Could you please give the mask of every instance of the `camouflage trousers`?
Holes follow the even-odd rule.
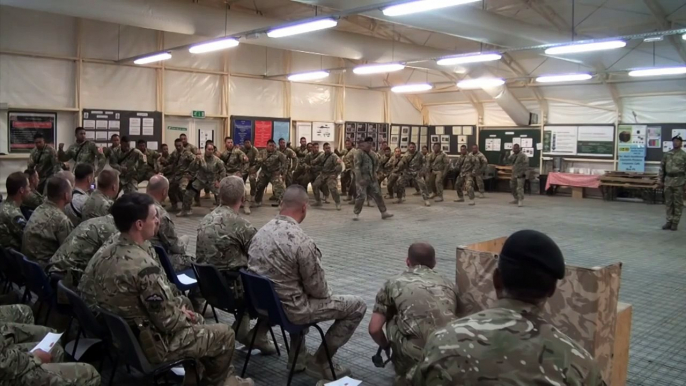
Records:
[[[524,177],[518,178],[513,177],[510,181],[510,186],[511,192],[514,198],[519,201],[524,199],[524,191],[525,179]]]
[[[267,187],[267,185],[271,183],[274,196],[280,202],[282,197],[285,190],[285,185],[281,174],[277,172],[270,174],[265,173],[261,172],[256,183],[255,200],[256,203],[261,203],[263,198],[264,193]]]
[[[338,178],[337,174],[328,174],[320,173],[313,183],[313,190],[316,202],[320,202],[320,191],[324,194],[324,187],[328,188],[328,190],[332,196],[336,204],[340,204],[340,197],[337,186],[338,184]]]
[[[187,235],[178,236],[178,246],[180,250],[184,251],[184,253],[170,253],[169,258],[172,263],[173,267],[175,271],[180,271],[191,268],[191,264],[195,262],[195,258],[186,251],[188,250],[189,236]]]
[[[191,205],[196,196],[200,193],[202,189],[206,189],[210,190],[213,194],[215,199],[215,205],[219,205],[219,189],[215,185],[215,181],[206,182],[196,179],[187,187],[184,193],[183,198],[183,210],[191,210]]]
[[[345,169],[341,174],[341,193],[349,195],[350,190],[352,183],[353,175],[353,171],[350,169]]]
[[[476,183],[479,193],[483,194],[485,192],[484,185],[483,177],[483,173],[480,172],[474,175],[474,179],[476,180]]]
[[[138,181],[137,181],[133,179],[129,179],[125,180],[120,180],[120,191],[123,191],[124,194],[134,192],[138,192]]]
[[[443,188],[444,175],[443,171],[431,171],[430,174],[429,179],[427,183],[429,191],[434,194],[438,197],[443,197],[443,192],[444,186]]]
[[[6,323],[12,323],[33,324],[34,320],[32,310],[28,305],[20,304],[15,304],[13,305],[6,305],[0,306],[0,325]]]
[[[375,202],[380,212],[385,213],[387,209],[383,200],[380,187],[376,180],[370,180],[363,183],[356,181],[356,192],[355,199],[354,214],[359,214],[361,211],[364,204],[368,199],[367,196],[370,196]]]
[[[156,174],[151,166],[147,165],[145,165],[142,170],[139,171],[138,181],[142,182],[143,181],[149,181],[151,177],[155,175]]]
[[[457,179],[456,184],[456,188],[457,194],[460,199],[464,198],[464,192],[466,189],[469,200],[473,200],[475,198],[474,191],[474,181],[471,175],[460,175]]]
[[[409,172],[405,172],[400,178],[396,185],[395,191],[399,198],[405,196],[405,188],[413,183],[419,193],[421,193],[423,200],[427,200],[429,196],[426,185],[424,179],[415,173]]]
[[[664,188],[665,201],[667,222],[675,225],[679,224],[683,209],[684,191],[684,186],[670,186]]]
[[[336,353],[352,336],[365,315],[367,306],[361,297],[349,295],[333,295],[326,299],[309,298],[309,309],[302,313],[294,314],[287,312],[288,319],[294,324],[308,324],[334,320],[334,322],[324,335],[330,355],[333,357]],[[295,349],[301,336],[291,334],[291,349],[289,355],[290,364],[295,354]],[[302,336],[299,358],[303,358],[306,351],[306,337],[308,330]],[[320,359],[326,358],[322,344],[315,355],[315,359]]]
[[[31,323],[13,322],[4,322],[0,328],[0,334],[3,338],[8,340],[13,343],[13,346],[26,353],[30,352],[47,334],[56,332],[54,329],[42,326],[32,324],[32,319]],[[58,342],[51,350],[54,362],[60,362],[64,360],[64,350]]]
[[[396,173],[391,173],[388,177],[387,181],[387,185],[388,197],[393,198],[396,187],[397,184],[400,176]]]
[[[189,179],[185,176],[176,176],[170,180],[170,184],[169,191],[168,195],[172,206],[177,206],[178,204],[183,202],[184,193],[189,183]]]
[[[396,323],[395,319],[390,319],[386,325],[386,334],[392,348],[392,361],[396,375],[396,384],[403,384],[402,381],[405,377],[406,373],[417,363],[421,360],[422,356],[423,345],[419,338],[408,337],[401,332]]]
[[[252,172],[247,173],[242,176],[244,183],[249,180],[250,188],[250,196],[255,198],[257,186],[257,174]]]

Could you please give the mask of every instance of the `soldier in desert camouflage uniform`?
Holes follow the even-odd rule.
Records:
[[[288,163],[288,169],[285,176],[285,182],[286,186],[290,186],[293,182],[293,175],[298,166],[299,161],[296,152],[289,147],[287,147],[284,139],[280,138],[278,141],[278,151],[282,153],[286,156]]]
[[[475,144],[476,145],[472,145],[472,155],[476,158],[478,162],[478,166],[475,172],[475,178],[477,186],[479,193],[479,198],[484,198],[484,186],[483,177],[485,172],[488,165],[488,161],[484,154],[479,151],[479,146]]]
[[[64,212],[64,208],[71,200],[72,196],[71,192],[72,186],[68,180],[58,177],[51,177],[47,183],[47,201],[37,208],[31,216],[24,229],[22,244],[22,253],[29,259],[37,263],[44,269],[51,258],[73,229],[72,223]]]
[[[412,378],[412,385],[419,386],[467,385],[555,385],[604,386],[597,363],[585,349],[552,325],[542,315],[543,304],[554,294],[558,280],[565,278],[565,266],[562,253],[554,241],[538,231],[521,231],[513,234],[506,240],[498,260],[498,267],[492,277],[498,300],[494,307],[454,321],[435,331],[429,338],[423,350],[423,358],[408,376]]]
[[[435,329],[440,328],[461,315],[461,306],[455,285],[433,270],[436,264],[435,249],[430,245],[423,242],[410,245],[406,262],[408,269],[400,275],[389,279],[377,294],[372,317],[369,326],[369,332],[376,343],[388,353],[392,347],[392,359],[396,375],[395,385],[404,385],[405,374],[421,359],[423,348],[429,336]],[[385,323],[387,335],[382,331]]]
[[[344,195],[343,201],[351,201],[354,189],[353,176],[353,164],[355,147],[351,139],[346,139],[344,149],[340,151],[335,150],[336,154],[341,158],[345,167],[341,174],[341,194]]]
[[[113,170],[104,170],[98,177],[96,190],[90,195],[84,204],[82,210],[82,221],[107,215],[114,199],[116,198],[119,192],[119,175],[117,171]]]
[[[75,165],[81,163],[88,163],[94,167],[96,177],[102,171],[106,163],[106,160],[101,150],[92,142],[86,139],[86,131],[81,127],[77,127],[75,130],[76,142],[70,146],[66,152],[63,150],[64,144],[61,142],[58,146],[58,158],[60,162],[66,162],[73,160]]]
[[[355,180],[357,192],[356,194],[354,212],[355,215],[354,220],[358,220],[363,206],[369,195],[374,200],[382,216],[382,220],[394,216],[388,213],[382,197],[380,188],[377,178],[377,173],[379,169],[378,159],[375,153],[371,151],[371,147],[373,140],[371,137],[367,137],[364,141],[358,144],[359,148],[355,151],[354,166]]]
[[[241,177],[248,174],[250,164],[247,155],[241,151],[239,147],[234,145],[233,140],[226,136],[225,141],[226,149],[220,157],[224,163],[227,176],[235,175]],[[243,204],[244,214],[251,214],[249,196],[248,198],[246,192],[246,198]]]
[[[21,250],[22,241],[24,229],[27,221],[22,212],[20,206],[24,199],[29,193],[28,181],[25,174],[20,172],[14,172],[9,175],[6,180],[6,187],[8,196],[0,205],[0,245],[6,248],[12,248],[18,251]]]
[[[379,169],[377,175],[377,179],[380,186],[390,175],[391,170],[392,171],[390,166],[393,156],[391,152],[390,147],[386,147],[383,152],[379,158]]]
[[[283,153],[276,151],[274,141],[270,139],[267,143],[267,148],[265,152],[261,154],[257,164],[261,168],[257,183],[255,198],[255,206],[261,206],[263,196],[268,184],[271,183],[273,192],[279,202],[280,202],[285,189],[283,178],[288,167],[288,163],[286,157]]]
[[[125,193],[136,192],[138,189],[138,184],[141,172],[147,163],[146,156],[136,148],[131,148],[128,137],[124,136],[121,139],[121,144],[119,148],[112,151],[110,158],[110,166],[115,170],[120,171],[120,189]]]
[[[664,188],[667,223],[661,228],[665,230],[670,229],[673,231],[677,231],[683,208],[684,191],[686,187],[686,153],[682,148],[682,139],[679,135],[672,138],[673,146],[672,150],[664,154],[659,173],[659,185]]]
[[[510,183],[510,187],[512,194],[515,199],[511,204],[518,204],[519,208],[523,206],[524,192],[524,188],[526,176],[526,172],[529,166],[529,163],[527,155],[521,152],[519,144],[513,144],[512,153],[508,158],[507,163],[512,165],[512,174]]]
[[[158,159],[157,166],[158,172],[162,174],[169,179],[172,177],[172,171],[169,167],[170,163],[169,164],[171,154],[169,152],[169,148],[167,144],[161,144],[161,151],[160,155]]]
[[[47,179],[60,170],[61,166],[58,160],[56,151],[50,146],[45,143],[45,139],[42,133],[38,132],[33,136],[35,148],[30,151],[28,165],[28,169],[34,169],[38,174],[39,182],[36,188],[37,192],[42,192]]]
[[[188,150],[184,149],[182,139],[176,139],[174,143],[175,147],[175,151],[170,156],[168,170],[171,174],[170,183],[170,188],[169,197],[171,205],[171,211],[178,211],[178,203],[183,202],[184,193],[188,186],[191,177],[188,172],[189,167],[195,157],[195,152],[192,153]]]
[[[319,165],[321,165],[321,171],[313,183],[313,189],[316,202],[312,206],[321,206],[320,191],[322,191],[323,186],[326,185],[334,200],[337,210],[341,210],[341,205],[340,198],[337,187],[338,183],[338,176],[342,169],[342,162],[337,155],[332,152],[331,147],[329,143],[324,143],[324,151],[314,162]]]
[[[242,380],[234,376],[231,361],[234,350],[234,334],[226,324],[205,325],[202,316],[186,308],[189,300],[173,289],[157,259],[153,247],[148,241],[154,236],[158,221],[153,199],[148,195],[137,193],[129,193],[118,199],[111,208],[115,223],[121,234],[114,242],[100,249],[90,261],[79,285],[83,298],[90,307],[100,307],[123,318],[137,334],[143,352],[152,365],[188,357],[197,359],[203,375],[203,385],[253,385],[252,380]],[[186,367],[186,376],[192,380],[194,369]]]
[[[282,303],[289,321],[296,324],[306,324],[332,320],[336,320],[326,333],[326,339],[331,357],[348,341],[366,313],[366,305],[361,297],[348,295],[331,295],[321,263],[321,254],[312,239],[305,234],[298,224],[306,217],[309,197],[302,187],[294,185],[288,188],[283,198],[280,214],[260,229],[253,238],[249,250],[248,270],[268,278],[274,283],[274,288]],[[315,355],[309,361],[306,354],[305,335],[291,335],[291,350],[289,354],[289,362],[294,363],[299,371],[304,367],[308,375],[319,379],[333,380],[324,348],[320,346]],[[338,365],[335,371],[337,377],[349,376],[351,371]]]
[[[37,172],[33,169],[28,168],[23,172],[27,176],[29,183],[29,192],[22,202],[21,205],[29,209],[34,210],[44,202],[44,197],[38,190],[39,180]]]
[[[478,159],[470,153],[467,152],[466,145],[462,145],[460,151],[461,151],[461,155],[457,163],[457,168],[459,168],[459,174],[455,185],[458,198],[455,202],[464,202],[464,190],[467,190],[467,194],[469,199],[469,205],[475,205],[474,197],[474,176],[475,170],[478,166]]]
[[[443,201],[443,182],[449,168],[449,162],[448,157],[441,149],[441,145],[438,143],[434,143],[433,147],[433,151],[428,158],[430,176],[428,182],[428,188],[432,193],[430,198],[434,198],[437,203]]]
[[[249,179],[250,187],[250,191],[251,201],[254,202],[254,198],[256,194],[257,182],[257,174],[259,167],[258,160],[259,162],[259,153],[257,149],[253,146],[250,140],[246,139],[243,146],[240,150],[249,158],[249,163],[248,172],[243,174],[243,178],[244,182]]]
[[[211,264],[226,275],[227,283],[232,289],[237,300],[242,302],[244,295],[238,271],[248,266],[248,251],[253,237],[258,230],[237,214],[245,197],[245,186],[240,176],[229,176],[221,180],[219,193],[221,204],[201,220],[197,230],[196,255],[197,262],[203,264]],[[275,347],[266,336],[268,329],[266,323],[259,328],[254,347],[261,351],[264,356],[276,353]],[[250,332],[250,319],[247,314],[243,314],[239,329],[236,333],[236,341],[248,346],[254,332]],[[236,330],[236,322],[233,329]]]
[[[426,185],[423,179],[420,175],[424,166],[424,155],[416,150],[416,145],[414,142],[410,142],[408,146],[408,150],[399,163],[397,167],[401,174],[395,190],[398,197],[397,203],[401,203],[405,193],[405,188],[413,184],[418,188],[426,206],[430,206],[429,196]]]
[[[103,149],[103,153],[107,161],[108,159],[108,162],[112,153],[115,149],[119,148],[120,144],[120,136],[117,134],[112,134],[110,138],[111,145]]]
[[[146,141],[142,140],[138,140],[136,146],[137,149],[145,156],[146,162],[139,171],[138,182],[147,181],[155,174],[159,172],[158,164],[160,153],[155,150],[148,149]]]
[[[184,194],[182,211],[178,216],[186,216],[191,214],[191,204],[195,196],[203,189],[210,189],[215,197],[215,205],[219,205],[218,194],[218,188],[219,182],[226,174],[223,162],[219,158],[214,155],[214,145],[208,142],[205,147],[205,151],[204,155],[197,149],[195,160],[189,165],[188,173],[194,177],[193,181],[189,184]]]

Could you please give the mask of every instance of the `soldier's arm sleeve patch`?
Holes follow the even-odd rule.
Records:
[[[16,227],[21,229],[23,230],[26,225],[27,221],[26,220],[23,216],[15,216],[12,222]]]

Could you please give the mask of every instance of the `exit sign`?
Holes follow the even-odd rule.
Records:
[[[192,111],[192,117],[195,118],[205,118],[205,111]]]

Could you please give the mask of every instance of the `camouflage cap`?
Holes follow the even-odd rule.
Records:
[[[515,265],[522,268],[529,267],[543,272],[558,280],[563,279],[565,275],[565,265],[563,256],[561,251],[555,242],[548,236],[540,232],[532,230],[523,230],[514,233],[504,243],[501,254],[499,258],[499,267],[502,271],[502,265]]]

